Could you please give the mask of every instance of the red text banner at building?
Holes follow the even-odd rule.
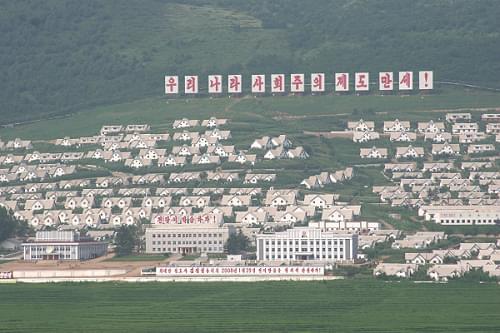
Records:
[[[174,225],[179,224],[220,224],[222,221],[222,217],[216,214],[205,214],[183,215],[176,215],[158,214],[153,216],[152,221],[153,225],[154,224]]]
[[[228,277],[247,276],[320,276],[324,275],[324,266],[280,266],[274,267],[252,266],[228,266],[206,267],[169,267],[156,267],[156,276],[163,277],[197,277],[224,276]]]

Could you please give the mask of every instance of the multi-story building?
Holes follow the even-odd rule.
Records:
[[[175,224],[166,224],[156,225],[146,229],[145,235],[146,241],[146,253],[175,253],[183,255],[197,253],[223,253],[225,244],[231,234],[235,232],[234,227],[217,223],[204,223],[182,224],[173,223]]]
[[[257,260],[276,260],[280,261],[297,260],[336,261],[348,261],[357,258],[358,238],[357,234],[342,234],[315,228],[301,227],[271,234],[260,234],[256,236],[257,250]]]
[[[36,237],[33,242],[23,243],[24,260],[86,260],[95,258],[107,254],[108,242],[95,241],[87,237],[80,237],[79,232],[69,231],[40,231],[36,233]]]

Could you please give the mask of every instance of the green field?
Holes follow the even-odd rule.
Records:
[[[0,331],[5,332],[177,332],[397,332],[498,332],[500,328],[500,289],[498,285],[465,283],[431,284],[394,283],[369,280],[346,280],[329,282],[217,283],[168,283],[128,284],[122,283],[82,284],[34,284],[0,285]]]

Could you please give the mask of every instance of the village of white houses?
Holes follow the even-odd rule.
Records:
[[[160,132],[152,125],[143,123],[104,125],[93,136],[71,137],[34,141],[18,138],[0,143],[0,205],[31,232],[24,238],[10,238],[2,242],[11,259],[2,268],[4,278],[27,279],[45,278],[160,279],[312,279],[337,278],[347,269],[371,270],[375,278],[413,278],[441,281],[459,278],[476,269],[493,278],[500,277],[500,242],[494,236],[500,222],[500,170],[498,163],[500,140],[500,113],[460,112],[433,118],[431,112],[425,121],[361,119],[352,117],[345,122],[343,130],[324,132],[305,132],[310,137],[320,137],[322,141],[340,138],[359,153],[357,161],[340,169],[327,169],[311,176],[306,173],[294,183],[280,182],[280,170],[293,161],[305,161],[315,154],[314,149],[304,147],[294,136],[275,131],[234,146],[231,120],[212,117],[201,119],[177,119]],[[335,189],[347,189],[366,168],[375,168],[382,182],[362,186],[370,199],[356,198]],[[108,259],[121,254],[135,255],[135,262],[125,264]],[[129,249],[119,241],[128,235],[133,241]],[[371,214],[374,210],[388,211],[387,215]],[[59,152],[39,152],[50,147]],[[148,256],[156,259],[156,263],[148,262]]]
[[[0,332],[254,333],[359,332],[500,332],[500,0],[243,0],[25,0],[0,2]]]

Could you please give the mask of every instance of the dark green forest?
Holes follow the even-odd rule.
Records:
[[[434,69],[436,80],[460,81],[500,88],[500,3],[496,0],[274,0],[177,0],[78,1],[74,0],[0,0],[0,123],[23,121],[83,110],[98,105],[112,104],[163,94],[163,76],[167,73],[187,74],[271,72],[313,71],[402,70]]]

